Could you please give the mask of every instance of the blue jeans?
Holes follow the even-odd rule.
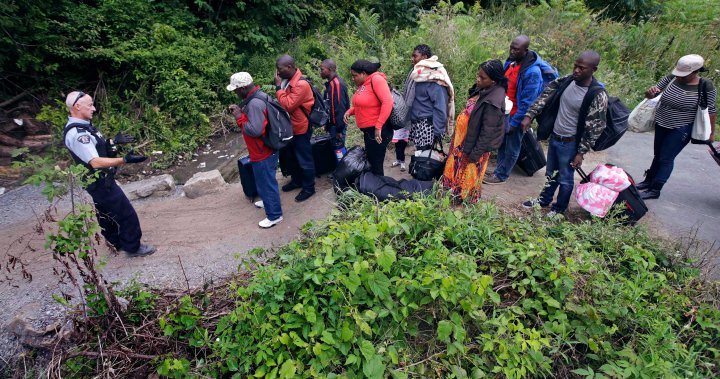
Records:
[[[654,140],[654,157],[650,169],[648,170],[647,177],[651,184],[650,189],[657,190],[661,190],[669,178],[674,168],[674,160],[689,142],[693,123],[684,127],[675,129],[669,129],[656,125]]]
[[[552,205],[551,209],[556,212],[563,213],[567,209],[574,185],[574,170],[570,164],[577,154],[577,147],[575,141],[565,142],[559,141],[551,137],[549,141],[549,146],[547,154],[546,177],[546,185],[539,197],[540,205],[544,207],[552,202],[556,189],[560,186],[556,202]]]
[[[510,132],[505,134],[503,141],[497,152],[497,165],[493,174],[499,179],[503,181],[507,180],[513,167],[515,166],[520,153],[521,145],[524,134],[520,127],[510,128]],[[506,124],[508,121],[506,117]]]
[[[282,216],[280,195],[276,178],[276,174],[278,162],[278,152],[274,152],[271,156],[261,161],[256,162],[252,162],[253,174],[255,179],[257,191],[263,202],[266,215],[268,219],[272,221],[277,219]]]
[[[303,190],[314,193],[315,191],[315,168],[312,150],[311,140],[313,129],[312,131],[312,126],[308,126],[307,132],[303,134],[294,135],[291,141],[291,145],[298,162],[299,168],[291,174],[291,181],[296,184],[301,186]]]

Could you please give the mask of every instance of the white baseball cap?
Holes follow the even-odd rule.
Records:
[[[229,91],[233,91],[237,88],[245,87],[253,83],[253,80],[250,74],[246,72],[239,72],[232,75],[230,79],[230,84],[225,87]]]
[[[679,77],[683,77],[687,76],[696,71],[701,70],[704,66],[704,59],[699,55],[693,54],[683,56],[679,59],[672,73],[675,76]]]

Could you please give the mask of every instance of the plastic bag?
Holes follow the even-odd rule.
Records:
[[[628,126],[630,131],[638,133],[649,132],[654,130],[655,118],[655,113],[661,97],[660,95],[652,99],[644,99],[634,108],[629,117],[628,122]]]
[[[362,173],[370,170],[370,164],[368,161],[364,148],[360,146],[354,146],[348,150],[346,155],[339,162],[333,174],[333,182],[336,189],[341,191],[345,190],[354,185],[355,181],[359,178]]]

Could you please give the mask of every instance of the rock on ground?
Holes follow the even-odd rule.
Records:
[[[122,186],[122,188],[129,200],[134,200],[142,198],[166,196],[172,193],[175,189],[175,182],[172,176],[168,174],[155,176],[142,180],[136,182],[132,182]]]
[[[212,170],[212,171],[196,173],[193,177],[186,182],[183,189],[187,198],[193,199],[208,194],[216,192],[225,187],[227,184],[218,170]]]

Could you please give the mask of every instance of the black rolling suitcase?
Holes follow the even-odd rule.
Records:
[[[318,176],[328,173],[333,172],[337,166],[337,161],[331,137],[328,133],[327,135],[314,136],[311,138],[312,150],[315,168],[315,175]]]
[[[253,199],[258,196],[258,194],[252,166],[248,155],[238,158],[238,165],[240,181],[245,195],[252,200]]]
[[[648,209],[635,185],[635,181],[629,173],[625,172],[631,182],[631,186],[620,192],[613,205],[622,204],[624,215],[628,216],[627,224],[633,225],[647,213]],[[581,183],[585,183],[589,180],[582,168],[575,168],[581,178]],[[610,164],[605,164],[608,166],[614,166]]]
[[[516,165],[524,171],[528,176],[532,176],[537,171],[546,166],[547,163],[545,154],[541,145],[537,139],[533,130],[529,129],[522,138],[520,153]]]
[[[317,177],[335,170],[337,163],[331,137],[328,135],[321,135],[319,136],[312,136],[311,141],[312,151],[315,169],[315,174]],[[300,169],[293,147],[289,145],[285,148],[281,149],[279,153],[279,164],[282,175],[286,177],[292,175],[292,173]]]

